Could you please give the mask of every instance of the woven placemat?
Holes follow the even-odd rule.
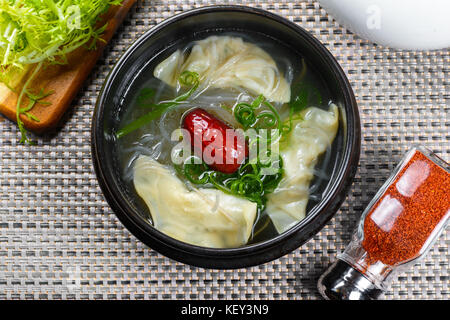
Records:
[[[18,298],[23,299],[129,299],[317,299],[316,279],[347,244],[361,212],[410,146],[417,143],[436,151],[448,162],[450,155],[449,134],[449,51],[406,52],[380,47],[361,39],[341,27],[314,1],[235,1],[160,0],[156,1],[138,1],[81,91],[58,129],[45,137],[36,137],[37,145],[32,147],[19,145],[16,126],[5,120],[0,123],[0,299]],[[301,25],[324,43],[339,61],[351,82],[359,105],[362,123],[362,149],[359,169],[347,199],[334,218],[310,241],[292,253],[270,263],[246,269],[217,271],[191,267],[168,259],[143,245],[122,226],[103,198],[92,167],[90,149],[90,123],[96,98],[107,73],[126,48],[144,32],[164,19],[191,8],[218,3],[235,3],[260,7],[279,14]],[[381,298],[394,299],[446,299],[450,298],[449,263],[449,231],[440,237],[424,261],[394,279],[391,289]]]

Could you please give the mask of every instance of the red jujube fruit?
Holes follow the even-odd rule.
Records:
[[[247,149],[243,135],[236,131],[225,123],[206,111],[200,108],[196,108],[188,113],[183,120],[183,128],[189,131],[191,143],[197,156],[201,157],[206,164],[214,170],[230,174],[236,172],[244,160],[247,155]]]

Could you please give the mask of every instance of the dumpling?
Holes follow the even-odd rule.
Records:
[[[196,42],[187,58],[178,50],[157,66],[154,71],[154,76],[172,86],[176,86],[179,74],[186,70],[198,73],[205,86],[209,86],[217,88],[224,88],[239,87],[244,88],[257,95],[262,94],[271,101],[285,103],[290,101],[290,87],[284,77],[280,73],[275,62],[269,54],[259,47],[248,42],[244,42],[242,38],[226,36],[211,36],[203,40]]]
[[[280,149],[280,154],[283,160],[284,168],[284,176],[279,185],[274,192],[268,195],[268,198],[266,210],[278,232],[281,233],[287,230],[305,217],[306,209],[309,197],[309,186],[314,176],[313,172],[319,156],[330,146],[336,135],[338,128],[338,121],[339,113],[336,105],[331,104],[328,111],[313,107],[308,108],[302,112],[302,116],[303,120],[293,122],[293,128],[287,139],[286,147]]]
[[[151,158],[146,156],[141,156],[135,161],[134,172],[134,185],[137,192],[147,205],[150,210],[155,228],[168,235],[184,242],[200,246],[218,248],[225,248],[238,247],[246,244],[252,231],[257,209],[256,204],[245,199],[232,196],[215,189],[197,189],[189,190],[185,184],[169,169]]]

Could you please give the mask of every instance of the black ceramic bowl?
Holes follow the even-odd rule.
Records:
[[[161,23],[141,36],[123,55],[111,71],[101,90],[94,113],[92,128],[92,152],[94,165],[99,182],[107,201],[123,224],[139,239],[145,244],[168,257],[192,265],[213,268],[236,268],[256,265],[267,262],[282,256],[297,248],[314,236],[335,213],[343,201],[354,176],[359,161],[360,143],[360,123],[358,110],[352,90],[344,73],[329,51],[317,40],[301,27],[277,15],[259,9],[239,6],[212,6],[192,10],[173,17]],[[284,233],[266,241],[237,248],[225,249],[216,249],[195,246],[178,241],[156,230],[141,213],[133,203],[121,180],[115,141],[113,133],[117,129],[125,95],[137,74],[149,61],[163,51],[171,48],[181,39],[194,38],[198,35],[225,31],[257,32],[283,43],[301,54],[323,79],[331,94],[333,101],[340,107],[341,113],[340,129],[333,145],[332,175],[323,192],[323,197],[320,202],[309,208],[306,218]]]

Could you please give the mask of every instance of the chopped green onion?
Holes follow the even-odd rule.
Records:
[[[281,131],[282,122],[281,122],[279,113],[271,103],[265,99],[265,98],[261,93],[251,104],[244,102],[238,103],[235,107],[233,111],[235,119],[239,123],[243,126],[244,130],[251,128],[256,129],[265,129],[277,127]],[[257,114],[256,110],[260,108],[262,105],[268,108],[268,110],[263,110]]]
[[[195,91],[198,87],[199,83],[199,76],[196,72],[184,71],[180,76],[178,80],[181,85],[190,85],[191,87],[188,91],[184,93],[172,100],[158,103],[159,104],[150,104],[152,110],[148,113],[140,117],[134,121],[130,123],[121,129],[115,134],[118,139],[138,129],[147,124],[153,120],[160,118],[170,108],[178,105],[182,102],[188,99]],[[146,96],[149,97],[149,89],[144,89],[144,95],[148,95]]]
[[[254,107],[251,105],[247,103],[239,103],[235,108],[234,113],[235,119],[242,125],[244,129],[247,129],[251,127],[256,121],[256,116],[254,112]]]
[[[209,169],[205,162],[197,163],[192,162],[193,158],[201,159],[194,156],[189,158],[181,165],[176,165],[175,167],[179,175],[184,177],[193,184],[198,186],[202,185],[207,187],[208,183],[217,189],[229,194],[245,198],[256,203],[259,210],[263,211],[265,207],[267,199],[267,195],[275,190],[282,178],[283,172],[283,164],[280,156],[275,162],[270,161],[263,165],[258,158],[256,163],[252,163],[248,160],[240,166],[237,172],[230,174],[223,173]],[[278,169],[271,174],[264,173],[262,169],[266,167],[276,167],[278,164]]]
[[[137,104],[140,106],[144,106],[148,105],[150,100],[155,96],[155,90],[151,88],[143,88],[137,98]]]

